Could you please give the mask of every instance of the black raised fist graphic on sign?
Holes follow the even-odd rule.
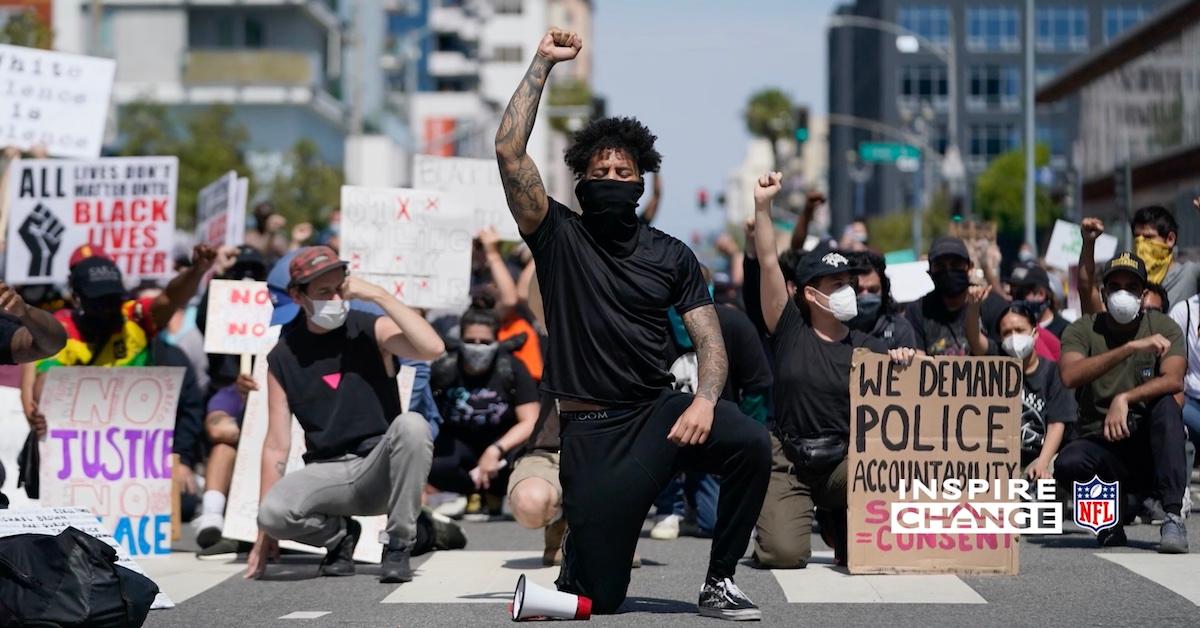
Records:
[[[60,248],[65,227],[47,207],[39,203],[25,219],[19,229],[20,236],[30,251],[31,257],[28,273],[30,277],[39,277],[50,276],[54,257]]]

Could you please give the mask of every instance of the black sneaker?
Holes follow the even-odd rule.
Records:
[[[381,565],[381,573],[379,581],[383,583],[399,583],[410,582],[413,578],[413,573],[410,563],[410,551],[406,549],[394,549],[390,547],[384,547]]]
[[[1158,552],[1165,554],[1185,554],[1189,552],[1187,532],[1184,520],[1180,515],[1166,514],[1165,520],[1160,529],[1161,539]]]
[[[709,577],[700,591],[698,606],[698,613],[702,616],[735,621],[755,621],[763,619],[761,611],[736,585],[731,578],[717,579]]]
[[[450,518],[428,510],[423,510],[419,516],[428,517],[431,524],[434,538],[434,548],[438,550],[456,550],[465,548],[467,544],[467,538],[462,528]]]
[[[337,545],[327,551],[319,566],[319,574],[323,576],[352,576],[355,572],[355,566],[353,558],[354,551],[361,532],[361,525],[352,518],[345,518],[346,533]]]
[[[1128,541],[1123,525],[1119,524],[1111,528],[1099,532],[1097,536],[1097,541],[1100,547],[1122,547],[1127,545]]]

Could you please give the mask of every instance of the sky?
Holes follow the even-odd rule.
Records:
[[[655,226],[689,243],[695,231],[707,232],[721,228],[724,220],[723,210],[711,204],[703,214],[696,207],[697,190],[706,187],[714,198],[728,174],[744,160],[749,138],[741,115],[748,97],[760,88],[779,87],[818,114],[826,111],[826,22],[839,0],[594,0],[594,90],[607,99],[608,114],[636,116],[658,136],[657,146],[663,157],[663,200]]]

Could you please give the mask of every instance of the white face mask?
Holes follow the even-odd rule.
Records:
[[[833,293],[827,296],[828,306],[820,306],[832,314],[838,320],[842,322],[849,321],[857,316],[858,311],[857,306],[857,294],[852,286],[847,285],[837,290]]]
[[[1137,296],[1128,291],[1120,290],[1109,295],[1107,302],[1107,308],[1110,315],[1120,324],[1129,324],[1137,318],[1141,310],[1141,301]]]
[[[348,302],[344,300],[311,300],[312,308],[311,320],[313,324],[326,330],[335,330],[343,325],[348,315]]]
[[[1023,361],[1033,352],[1035,343],[1033,336],[1029,334],[1017,333],[1009,336],[1003,339],[1002,344],[1004,351],[1010,355]]]

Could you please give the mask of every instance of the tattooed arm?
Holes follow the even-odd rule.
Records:
[[[537,167],[527,152],[527,144],[533,128],[542,92],[553,64],[575,58],[582,46],[582,41],[577,34],[552,28],[542,39],[530,66],[507,106],[496,136],[496,155],[508,204],[521,233],[530,234],[537,230],[548,210],[548,199]]]
[[[684,325],[696,348],[698,363],[698,387],[692,402],[675,423],[667,437],[669,441],[679,446],[699,445],[705,442],[711,431],[715,408],[724,387],[728,369],[727,357],[715,307],[710,304],[690,310],[683,314]]]

